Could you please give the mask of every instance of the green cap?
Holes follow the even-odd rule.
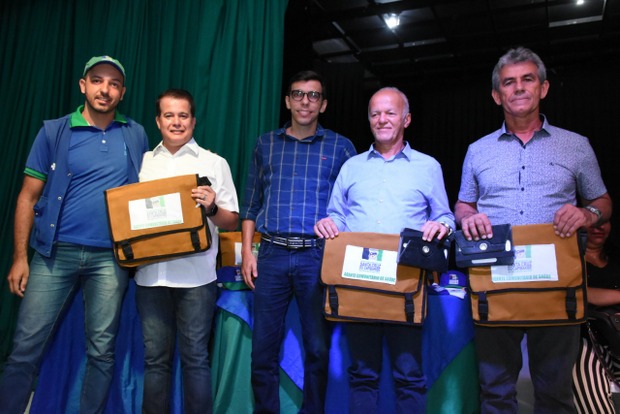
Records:
[[[125,71],[123,66],[118,60],[106,55],[101,56],[96,56],[91,58],[86,64],[84,69],[83,76],[85,76],[88,71],[96,65],[105,63],[109,64],[113,66],[120,71],[124,78],[126,78]]]

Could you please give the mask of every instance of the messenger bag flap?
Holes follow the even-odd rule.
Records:
[[[397,257],[400,238],[400,234],[390,234],[355,232],[341,232],[335,239],[326,239],[321,274],[321,281],[326,286],[324,313],[327,319],[338,321],[383,322],[416,325],[422,324],[426,316],[427,309],[426,298],[426,271],[419,268],[397,264]]]
[[[197,174],[191,174],[131,184],[106,190],[105,197],[111,234],[114,246],[115,257],[121,266],[132,267],[207,250],[211,244],[211,236],[204,212],[191,196],[191,190],[197,187],[201,181]]]
[[[561,238],[556,235],[552,224],[538,224],[512,227],[515,249],[515,260],[512,266],[482,266],[469,268],[469,276],[474,322],[479,325],[526,326],[578,324],[585,321],[586,302],[585,263],[583,257],[583,249],[580,245],[580,236],[574,234],[567,238]],[[533,245],[552,245],[557,269],[557,280],[552,280],[546,272],[536,273],[535,260],[552,260],[545,257],[531,257]],[[510,268],[510,278],[505,280],[501,279],[505,273],[497,273],[497,269]],[[496,276],[494,282],[493,277],[494,271]]]

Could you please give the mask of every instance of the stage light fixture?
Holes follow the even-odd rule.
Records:
[[[398,14],[394,13],[389,13],[391,14],[384,15],[384,18],[385,22],[389,29],[393,29],[399,26],[400,22],[400,20]]]

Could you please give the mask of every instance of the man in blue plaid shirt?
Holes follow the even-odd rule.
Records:
[[[304,363],[304,386],[301,413],[323,413],[328,371],[328,342],[322,310],[322,292],[319,282],[323,243],[314,234],[313,226],[321,218],[326,216],[326,208],[332,188],[341,167],[356,151],[350,140],[318,124],[319,114],[324,112],[327,105],[324,83],[320,75],[310,70],[295,74],[290,81],[285,103],[291,114],[291,121],[281,128],[259,136],[254,150],[241,213],[242,227],[242,274],[247,285],[254,290],[254,315],[252,345],[252,384],[255,400],[255,412],[280,413],[278,360],[284,332],[284,320],[288,306],[294,295],[299,308],[305,354]],[[263,235],[257,259],[252,252],[252,241],[255,230]]]

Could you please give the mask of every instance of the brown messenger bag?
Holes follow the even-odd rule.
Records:
[[[219,249],[217,257],[217,276],[218,284],[223,287],[230,290],[245,290],[250,288],[245,283],[241,271],[242,262],[241,257],[242,233],[237,231],[230,232],[221,232],[218,234],[219,238]],[[261,233],[255,232],[253,236],[252,245],[252,252],[257,255],[261,239]]]
[[[106,190],[105,197],[115,257],[121,266],[132,267],[207,250],[211,245],[211,234],[203,209],[197,207],[196,202],[191,196],[191,190],[204,183],[197,173],[131,184]]]
[[[326,239],[321,272],[321,279],[325,287],[325,295],[324,314],[326,319],[334,321],[385,322],[412,325],[421,325],[426,317],[427,307],[425,271],[421,269],[397,264],[396,259],[401,235],[357,232],[341,232],[335,239]],[[388,283],[381,273],[382,267],[396,270],[395,279]],[[345,253],[354,267],[353,272],[350,265],[345,267]]]
[[[242,233],[237,231],[233,231],[229,232],[219,232],[219,245],[218,264],[218,268],[224,266],[241,266],[241,253]],[[261,233],[255,232],[253,236],[252,247],[253,253],[257,254],[261,239]]]
[[[583,244],[581,232],[568,238],[561,238],[555,235],[552,223],[512,227],[513,237],[516,253],[515,263],[507,268],[520,269],[532,267],[533,260],[527,257],[528,252],[532,252],[533,245],[553,245],[556,260],[558,280],[547,280],[548,273],[543,272],[537,275],[535,271],[524,274],[523,279],[528,281],[499,281],[497,273],[495,283],[492,274],[493,267],[469,267],[469,285],[471,292],[472,313],[475,324],[485,326],[543,326],[579,324],[586,321],[586,295],[585,264],[583,254]]]

